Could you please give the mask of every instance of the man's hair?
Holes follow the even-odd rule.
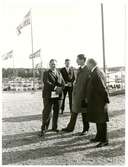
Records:
[[[93,66],[97,65],[97,63],[93,58],[89,58],[91,59],[88,59],[88,63],[93,65]]]
[[[65,59],[65,62],[70,61],[70,59]]]
[[[85,63],[86,59],[86,58],[84,54],[80,54],[76,57],[80,59],[80,60],[84,60]]]
[[[54,61],[57,62],[57,60],[56,59],[52,59],[48,62],[50,63]]]

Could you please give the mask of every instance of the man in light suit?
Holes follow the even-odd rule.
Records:
[[[89,71],[86,65],[85,66],[86,56],[85,58],[84,54],[79,54],[77,57],[77,64],[81,67],[78,70],[78,71],[75,83],[73,88],[72,101],[72,111],[69,123],[68,123],[67,127],[62,129],[63,132],[72,132],[74,130],[78,114],[79,113],[81,113],[82,117],[83,125],[83,131],[79,134],[82,135],[86,135],[89,129],[89,124],[86,119],[87,106],[86,105],[86,93],[87,85],[89,78]]]
[[[43,95],[43,101],[44,107],[42,115],[42,119],[41,134],[40,136],[43,136],[48,128],[50,120],[50,116],[52,107],[53,107],[53,114],[52,127],[52,131],[58,132],[57,126],[58,120],[58,116],[60,108],[61,101],[63,97],[63,93],[62,89],[63,89],[65,84],[62,76],[60,72],[56,69],[56,65],[57,61],[55,59],[51,59],[49,63],[50,68],[49,70],[44,72],[43,79],[43,85],[44,83],[42,95]]]
[[[95,138],[90,140],[92,141],[90,142],[100,142],[95,146],[98,147],[106,146],[108,145],[107,130],[107,122],[109,121],[108,114],[108,110],[107,105],[109,102],[109,98],[108,93],[106,87],[106,83],[105,74],[99,69],[95,60],[93,59],[88,59],[87,64],[87,66],[90,71],[90,75],[91,75],[90,79],[88,83],[87,90],[87,119],[89,122],[96,123],[97,132]]]
[[[73,83],[75,79],[74,71],[72,67],[70,67],[70,59],[65,59],[65,67],[60,70],[60,71],[65,82],[65,88],[63,89],[64,97],[61,108],[61,113],[62,115],[65,108],[65,99],[68,92],[69,103],[70,113],[72,112],[72,95],[73,87]]]

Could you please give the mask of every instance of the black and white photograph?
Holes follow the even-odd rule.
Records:
[[[126,43],[127,29],[127,5],[126,1],[106,0],[13,0],[1,0],[0,5],[1,25],[0,46],[1,88],[1,147],[2,165],[83,165],[87,166],[100,165],[126,165],[126,118],[126,81],[127,67],[126,63],[127,51]]]

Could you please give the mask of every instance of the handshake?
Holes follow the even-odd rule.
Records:
[[[62,92],[62,87],[60,87],[56,86],[54,89],[54,90],[56,93],[56,94],[60,95]]]
[[[65,84],[65,86],[70,87],[72,86],[71,82],[69,82]]]

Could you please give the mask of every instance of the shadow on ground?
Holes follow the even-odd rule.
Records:
[[[37,114],[39,115],[28,115],[24,116],[12,117],[3,118],[3,120],[2,118],[3,122],[26,122],[30,121],[41,120],[42,118],[42,114]],[[69,112],[65,112],[62,116],[62,114],[59,115],[59,117],[66,117],[70,116],[70,113]]]
[[[41,120],[42,119],[42,115],[40,114],[36,115],[30,115],[15,117],[9,117],[1,119],[4,121],[2,122],[26,122],[36,120]],[[112,117],[118,116],[124,114],[125,110],[115,110],[110,112],[109,111],[109,116]],[[61,113],[59,116],[60,117],[66,117],[70,116],[70,113],[68,112],[64,112],[63,116]]]
[[[118,141],[110,143],[110,147],[106,147],[105,150],[99,148],[95,149],[95,144],[90,145],[89,140],[90,138],[95,137],[91,135],[85,136],[81,136],[83,137],[78,136],[78,133],[62,134],[51,133],[47,134],[46,138],[42,139],[42,138],[37,137],[38,132],[34,132],[36,133],[28,133],[16,135],[12,135],[3,136],[3,147],[9,148],[16,147],[23,145],[27,145],[32,143],[36,143],[40,141],[44,142],[43,141],[56,139],[54,144],[52,145],[54,146],[49,146],[41,148],[25,150],[26,151],[16,151],[4,152],[2,155],[3,165],[12,164],[24,161],[31,159],[36,159],[46,157],[56,156],[60,156],[66,153],[72,153],[76,152],[85,151],[85,156],[90,157],[88,156],[100,157],[98,156],[110,157],[123,156],[124,154],[124,144],[125,142],[123,138],[121,141]],[[124,128],[121,129],[114,130],[110,132],[109,133],[109,138],[112,139],[117,139],[125,136],[125,132]],[[65,141],[56,141],[61,138],[67,138],[67,140]],[[86,150],[90,150],[92,149],[91,153],[86,154]],[[5,143],[9,143],[5,145],[4,146]]]

